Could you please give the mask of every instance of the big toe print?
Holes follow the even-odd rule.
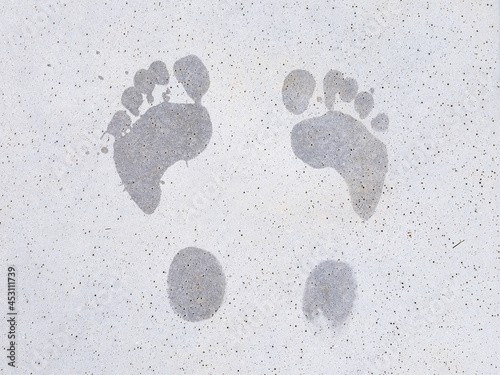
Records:
[[[159,205],[161,194],[160,183],[163,175],[169,167],[181,160],[187,161],[196,157],[207,147],[212,135],[212,126],[208,112],[201,104],[201,99],[208,89],[210,84],[208,72],[204,65],[198,57],[191,55],[178,60],[174,65],[174,74],[194,104],[171,103],[168,88],[162,96],[163,101],[151,107],[141,115],[139,109],[146,98],[149,103],[154,103],[153,91],[156,86],[168,85],[170,76],[166,65],[160,61],[153,62],[148,69],[139,69],[134,77],[134,86],[126,89],[122,96],[121,101],[126,110],[116,112],[108,126],[106,132],[114,137],[114,161],[125,190],[144,213],[152,214]],[[138,117],[133,123],[129,113]]]
[[[225,291],[226,284],[226,280],[221,266],[217,259],[209,252],[198,248],[190,247],[179,251],[175,256],[170,266],[167,282],[168,286],[168,298],[171,306],[175,313],[183,319],[187,321],[194,322],[211,318],[218,310],[222,303]]]
[[[353,208],[360,217],[366,220],[373,215],[381,196],[388,165],[388,157],[386,147],[379,139],[372,135],[361,121],[347,114],[333,110],[338,95],[343,102],[354,102],[354,108],[360,119],[365,119],[375,106],[372,92],[358,92],[358,85],[355,79],[345,77],[341,72],[332,70],[323,79],[324,101],[327,111],[324,115],[304,120],[294,126],[291,137],[292,149],[297,157],[313,168],[334,168],[344,179],[348,187]],[[289,111],[295,114],[304,112],[314,91],[315,82],[310,73],[302,70],[294,70],[285,78],[282,93],[284,104]],[[388,128],[389,119],[387,115],[381,113],[371,121],[373,130],[384,131]]]

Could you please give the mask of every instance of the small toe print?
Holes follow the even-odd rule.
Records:
[[[144,69],[140,69],[134,77],[134,85],[141,93],[146,95],[149,103],[152,103],[154,99],[152,93],[155,87],[155,79],[151,71]]]
[[[365,119],[374,107],[374,102],[373,97],[371,93],[365,91],[358,94],[355,99],[354,104],[355,111],[357,112],[360,118],[361,119]]]
[[[372,128],[377,131],[385,131],[388,129],[389,121],[389,117],[384,113],[382,113],[377,115],[373,120],[372,118],[371,124]]]
[[[283,102],[288,111],[294,114],[301,114],[308,108],[309,102],[314,92],[316,83],[312,74],[304,70],[294,70],[288,74],[284,81],[282,89],[282,96]]]
[[[155,61],[150,65],[149,70],[151,74],[153,81],[156,85],[166,85],[169,83],[170,75],[166,66],[166,64],[161,61]]]
[[[321,263],[315,267],[307,279],[303,300],[303,313],[308,320],[313,321],[321,314],[335,327],[345,322],[352,310],[356,296],[356,284],[351,267],[346,263],[329,260]]]
[[[168,297],[171,307],[178,316],[187,321],[191,322],[195,322],[211,318],[219,309],[223,301],[226,285],[226,279],[222,267],[214,255],[204,250],[193,247],[189,247],[178,252],[175,256],[170,266],[167,282],[168,286]]]
[[[336,99],[336,95],[340,92],[343,85],[344,78],[342,73],[336,70],[330,70],[325,76],[323,80],[323,84],[325,100],[325,105],[328,110],[332,110]]]
[[[355,99],[356,95],[358,91],[358,85],[356,80],[352,78],[346,78],[344,79],[343,88],[341,92],[340,90],[340,97],[342,101],[346,102],[350,102]]]
[[[130,87],[125,90],[122,95],[121,101],[124,107],[128,110],[135,116],[139,116],[139,107],[142,105],[143,101],[142,93],[138,89],[134,87]]]
[[[345,102],[351,102],[355,97],[358,91],[358,85],[356,80],[352,78],[345,78],[343,74],[336,70],[330,70],[325,76],[323,82],[324,91],[325,99],[325,105],[328,110],[333,110],[336,99],[336,95],[339,94],[341,100]]]

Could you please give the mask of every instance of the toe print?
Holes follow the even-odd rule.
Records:
[[[167,283],[168,285],[168,298],[171,306],[175,313],[183,319],[187,321],[194,322],[211,318],[217,312],[221,305],[224,297],[226,282],[224,273],[220,264],[216,258],[209,252],[197,248],[191,247],[179,251],[175,256],[170,266]]]
[[[388,117],[385,113],[382,113],[378,115],[371,121],[372,128],[377,131],[384,131],[388,129],[389,122],[389,118]]]
[[[196,102],[194,103],[200,103],[203,95],[208,91],[209,85],[209,76],[207,70],[201,61],[195,56],[192,55],[178,60],[174,65],[174,73],[176,78],[183,86],[188,96]]]
[[[135,116],[139,116],[139,108],[143,102],[143,97],[140,91],[135,87],[130,87],[125,90],[122,95],[121,101],[124,107],[131,113]]]
[[[348,187],[353,208],[358,215],[365,220],[369,219],[374,213],[381,196],[388,164],[388,159],[386,147],[380,140],[370,133],[362,122],[347,114],[333,110],[338,93],[341,100],[345,102],[354,102],[354,108],[360,119],[367,118],[374,106],[373,94],[369,92],[358,92],[358,85],[355,79],[345,77],[340,71],[331,70],[325,77],[323,81],[325,104],[328,110],[323,116],[315,117],[302,121],[294,126],[291,137],[292,149],[297,157],[313,168],[334,168],[344,179]],[[308,72],[295,70],[285,78],[282,92],[285,106],[291,113],[298,114],[304,112],[314,91],[314,79]],[[373,130],[382,131],[387,129],[389,120],[386,114],[380,114],[372,120]]]
[[[117,111],[111,121],[106,132],[114,137],[114,160],[117,170],[125,189],[131,198],[144,213],[152,214],[158,206],[161,198],[160,181],[166,170],[180,160],[188,161],[196,157],[207,147],[212,135],[212,126],[208,112],[201,104],[202,97],[208,90],[210,83],[208,72],[200,59],[195,56],[188,56],[177,61],[174,65],[174,74],[183,85],[187,93],[193,100],[193,104],[170,103],[169,89],[162,95],[163,101],[153,106],[141,115],[139,109],[143,103],[145,94],[148,103],[154,103],[153,91],[156,85],[167,85],[170,77],[167,67],[162,61],[154,61],[148,69],[139,69],[134,77],[134,86],[126,89],[121,98],[122,105],[134,116],[140,116],[134,123],[126,111]]]
[[[303,302],[303,311],[306,318],[313,321],[321,314],[329,321],[332,326],[337,326],[345,322],[352,310],[356,294],[356,283],[350,266],[345,263],[333,261],[324,261],[315,267],[307,279]]]
[[[294,70],[285,79],[282,92],[283,101],[287,109],[294,114],[301,114],[306,110],[308,106],[316,85],[314,78],[310,73],[304,70]]]
[[[361,119],[365,119],[374,107],[374,100],[372,94],[368,92],[360,92],[356,97],[354,103],[354,107],[356,111]]]
[[[147,97],[148,103],[152,103],[154,100],[152,93],[155,87],[155,84],[153,74],[150,70],[142,69],[135,74],[134,79],[134,86],[138,89],[141,94],[145,94]]]
[[[336,95],[339,94],[342,101],[347,102],[351,102],[357,94],[358,88],[357,82],[351,78],[344,78],[342,73],[336,70],[332,70],[326,74],[323,83],[325,99],[325,105],[328,110],[332,110],[336,99]]]
[[[148,70],[152,73],[152,76],[154,84],[159,85],[167,85],[169,82],[170,75],[167,68],[166,64],[161,61],[154,61],[150,66]]]

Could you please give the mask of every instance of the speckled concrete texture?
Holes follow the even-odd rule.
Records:
[[[0,137],[1,316],[0,347],[7,353],[7,265],[17,268],[17,368],[10,368],[6,355],[0,356],[0,373],[21,375],[254,374],[499,374],[499,182],[499,3],[491,1],[314,1],[111,1],[5,0],[0,3],[1,118]]]

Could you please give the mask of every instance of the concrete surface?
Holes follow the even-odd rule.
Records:
[[[7,296],[7,265],[14,265],[17,271],[16,370],[1,355],[0,373],[20,374],[499,374],[498,230],[499,4],[485,1],[317,1],[313,2],[153,1],[5,1],[1,3],[1,153],[1,296]],[[0,344],[8,350],[6,314]],[[2,314],[7,313],[7,299],[2,297]],[[297,124],[307,124],[294,139]]]

